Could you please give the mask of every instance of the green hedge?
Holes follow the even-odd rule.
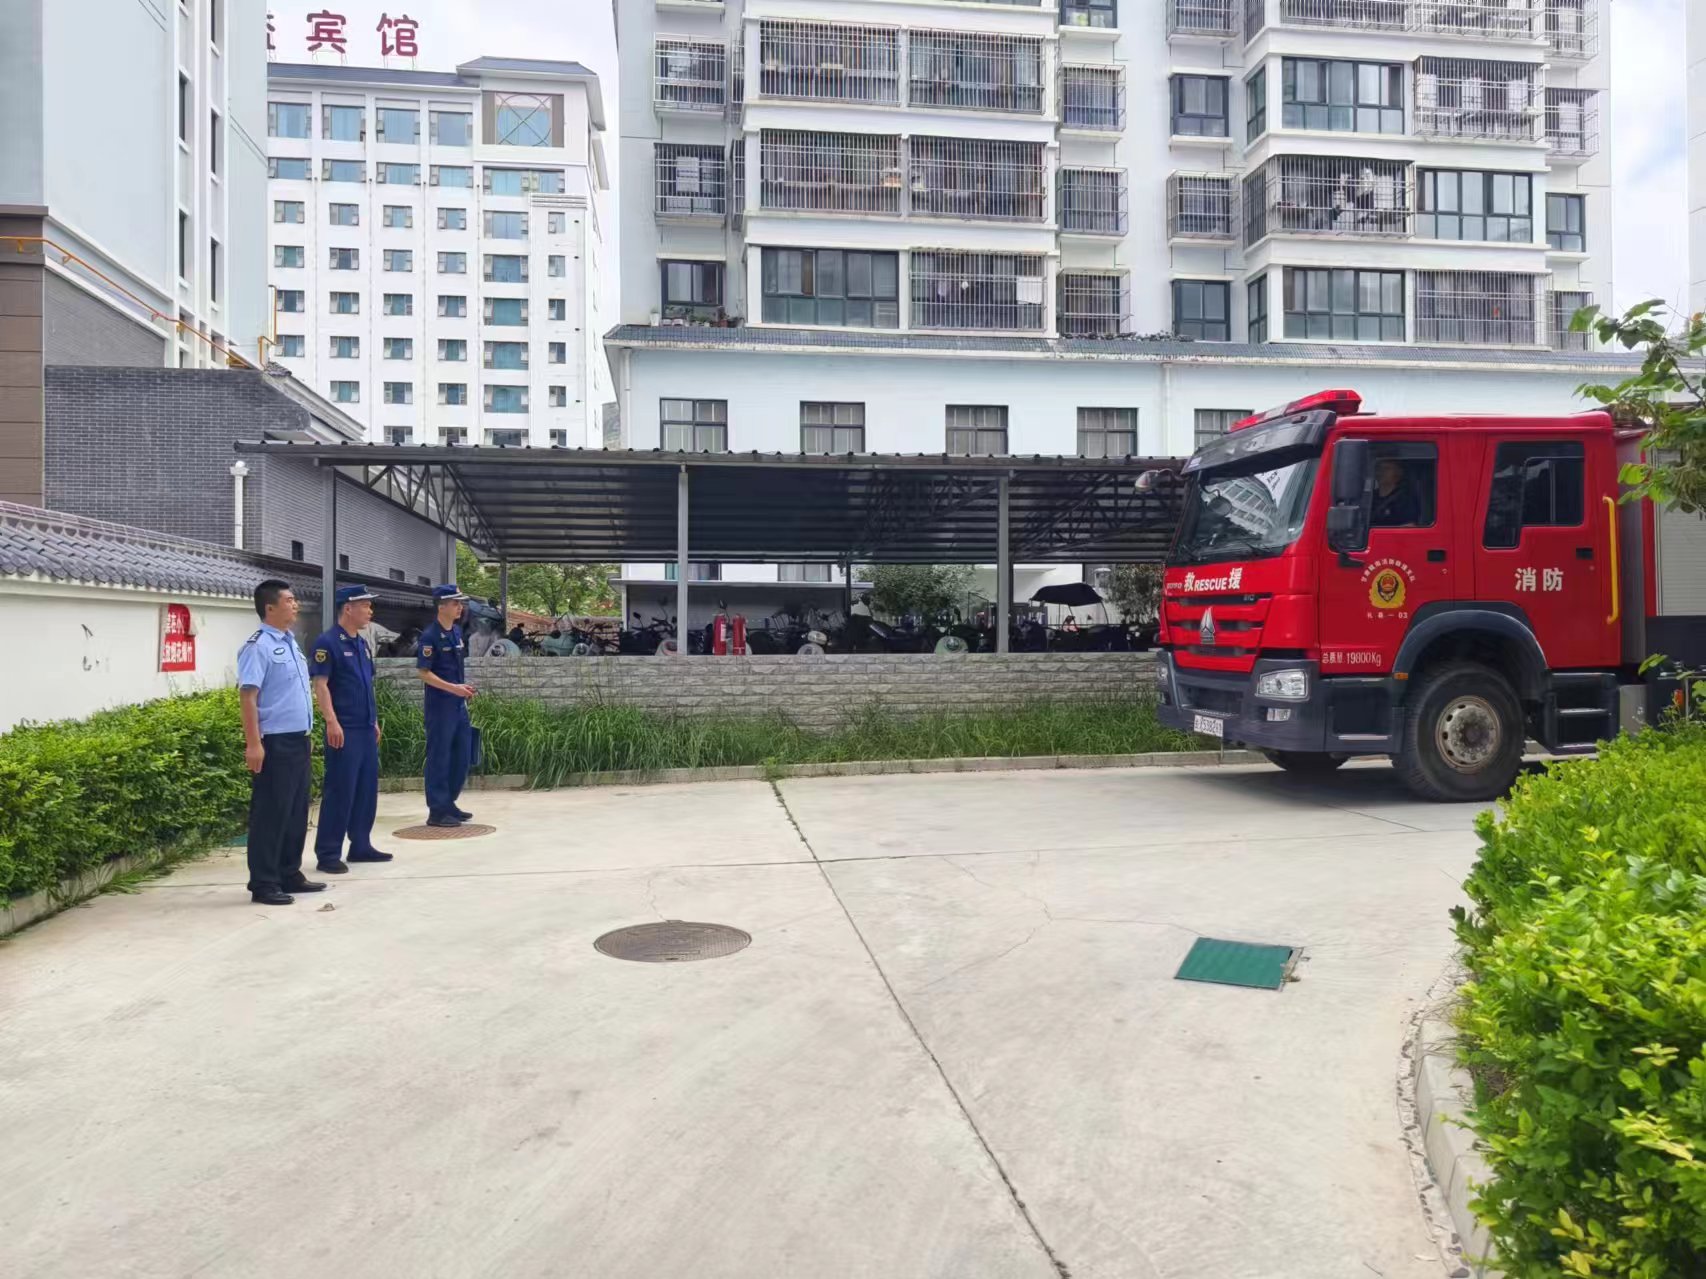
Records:
[[[243,828],[249,787],[244,763],[237,693],[228,689],[102,712],[82,721],[23,726],[0,736],[0,902],[56,885],[60,879],[94,868],[113,857],[226,838]]]
[[[1510,1279],[1673,1279],[1706,1275],[1706,733],[1686,729],[1619,740],[1593,760],[1570,762],[1518,783],[1502,816],[1485,815],[1479,825],[1485,848],[1465,886],[1475,908],[1457,921],[1471,975],[1459,1016],[1464,1059],[1478,1083],[1471,1123],[1483,1142],[1493,1178],[1476,1203]]]

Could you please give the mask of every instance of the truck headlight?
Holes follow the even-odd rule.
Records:
[[[1289,700],[1305,700],[1308,695],[1308,675],[1306,670],[1294,668],[1267,672],[1257,679],[1256,696]]]

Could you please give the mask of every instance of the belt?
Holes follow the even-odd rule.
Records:
[[[294,730],[289,732],[267,732],[263,731],[262,735],[263,741],[267,738],[297,738],[309,736],[310,730]]]

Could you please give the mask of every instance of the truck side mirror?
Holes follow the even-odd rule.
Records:
[[[1371,444],[1365,439],[1341,439],[1335,446],[1332,456],[1331,504],[1327,514],[1327,542],[1330,549],[1340,553],[1364,550],[1367,546],[1371,505],[1368,490]]]

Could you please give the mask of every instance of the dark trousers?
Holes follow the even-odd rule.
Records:
[[[436,706],[429,697],[425,718],[427,740],[424,779],[429,817],[449,814],[462,789],[468,771],[472,738],[471,724],[465,705],[460,699],[454,704]]]
[[[372,850],[371,833],[376,814],[378,771],[378,750],[375,729],[370,726],[345,730],[345,745],[341,748],[325,747],[325,766],[319,819],[315,841],[316,860],[323,864],[341,860],[346,833],[351,853],[364,853]]]
[[[247,847],[250,891],[287,888],[302,881],[301,861],[307,833],[311,772],[310,739],[307,733],[263,735],[264,759],[260,773],[252,774]]]

